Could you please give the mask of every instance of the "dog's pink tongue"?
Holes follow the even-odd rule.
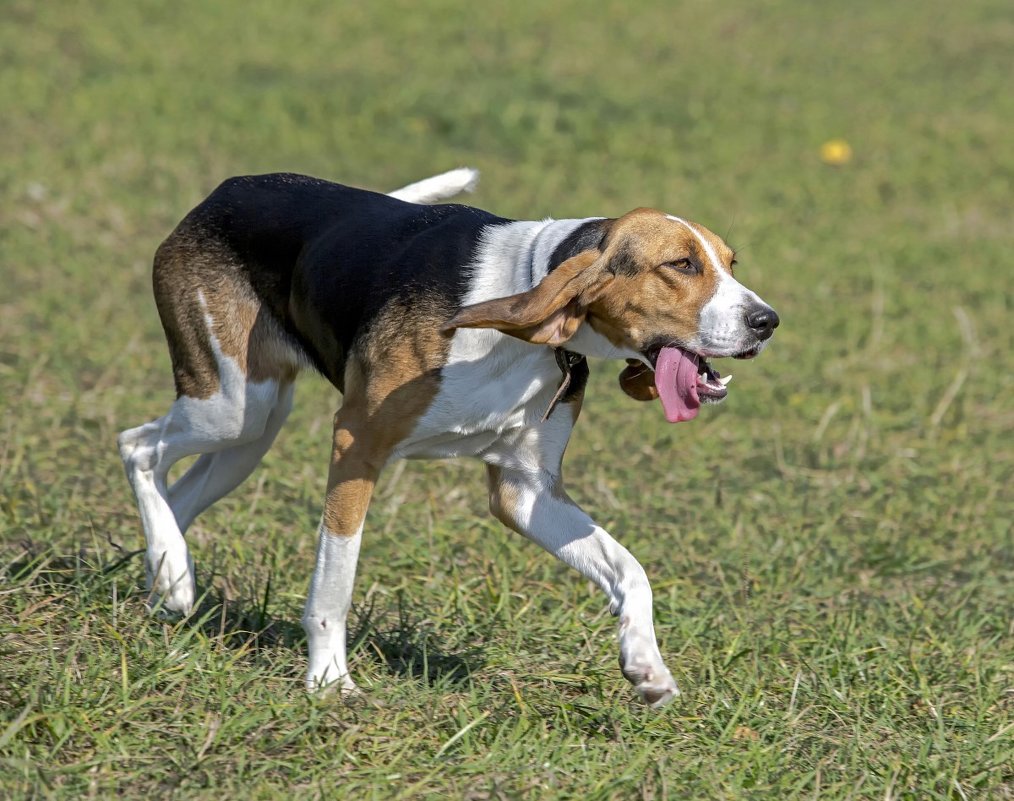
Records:
[[[672,423],[688,421],[696,417],[700,406],[697,390],[698,359],[677,347],[666,347],[661,350],[657,358],[655,368],[655,383],[668,421]]]

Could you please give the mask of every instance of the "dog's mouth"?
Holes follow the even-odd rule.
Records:
[[[739,359],[751,359],[757,356],[763,348],[763,342],[745,351],[733,355],[732,358]]]
[[[662,404],[667,420],[673,423],[695,419],[702,404],[722,402],[728,394],[727,386],[733,376],[723,376],[700,354],[675,345],[655,345],[643,353],[653,367],[655,387]],[[759,353],[760,347],[734,354],[732,358],[751,359]]]
[[[732,376],[722,376],[708,361],[706,355],[672,343],[651,345],[641,352],[643,359],[627,358],[627,366],[619,376],[620,387],[629,396],[640,401],[661,400],[667,420],[674,423],[692,420],[697,416],[700,406],[707,403],[718,403],[725,399]],[[741,352],[717,355],[741,359],[753,359],[764,348],[762,343]]]

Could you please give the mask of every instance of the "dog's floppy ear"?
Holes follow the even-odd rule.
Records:
[[[605,287],[614,277],[598,262],[602,254],[596,250],[586,250],[563,262],[535,287],[529,291],[464,307],[441,328],[444,333],[459,328],[494,328],[504,333],[536,344],[561,345],[573,336],[584,319],[589,305],[597,299]]]

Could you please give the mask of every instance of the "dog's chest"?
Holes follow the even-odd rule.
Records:
[[[479,455],[497,441],[504,432],[538,423],[545,412],[562,378],[562,374],[551,349],[527,344],[493,331],[463,329],[455,333],[447,363],[441,371],[441,384],[437,395],[410,435],[398,448],[395,456],[405,458],[445,458]]]

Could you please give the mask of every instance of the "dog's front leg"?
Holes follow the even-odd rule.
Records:
[[[312,691],[340,681],[342,692],[353,692],[356,687],[349,674],[346,651],[346,619],[349,611],[365,516],[384,455],[377,453],[367,425],[340,411],[335,419],[333,446],[326,499],[320,525],[317,557],[302,621],[308,640],[309,663],[305,686]]]
[[[492,464],[488,466],[491,511],[505,524],[528,537],[597,584],[609,598],[611,612],[619,618],[620,662],[623,673],[645,702],[656,708],[663,706],[680,692],[660,655],[653,626],[652,592],[644,570],[634,557],[572,501],[564,491],[559,473],[549,471],[543,466],[525,465],[523,459],[510,466]]]

